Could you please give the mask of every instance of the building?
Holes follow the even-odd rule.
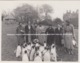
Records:
[[[63,19],[64,21],[68,20],[76,27],[74,28],[78,28],[78,10],[74,11],[76,12],[72,11],[74,12],[68,11],[63,15]]]
[[[11,13],[7,14],[3,19],[3,21],[5,21],[7,23],[12,23],[16,21],[16,20],[13,14]]]

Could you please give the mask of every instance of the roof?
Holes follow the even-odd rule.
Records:
[[[10,14],[8,15],[3,19],[9,20],[10,19],[11,20],[12,18],[12,20],[16,18],[11,14]]]

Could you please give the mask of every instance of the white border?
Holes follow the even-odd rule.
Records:
[[[0,24],[1,26],[0,26],[0,31],[1,33],[0,33],[0,60],[2,63],[7,63],[8,62],[8,63],[10,62],[11,63],[15,62],[15,63],[21,62],[22,63],[22,61],[1,61],[1,43],[2,41],[1,41],[2,35],[1,34],[2,34],[2,24],[0,20]],[[78,30],[79,36],[78,36],[78,46],[80,46],[80,43],[79,43],[80,42],[80,39],[79,39],[80,37],[79,38],[80,34],[79,31],[80,31],[80,26],[79,26],[79,30]],[[80,61],[80,58],[79,57],[80,57],[80,54],[79,54],[80,53],[80,48],[78,47],[79,53],[78,53],[79,56],[78,56],[78,60],[79,60],[78,62]],[[80,24],[80,19],[79,20],[78,26]],[[7,1],[0,1],[0,2],[7,2]],[[0,9],[0,16],[1,16],[1,9]],[[79,10],[80,10],[80,4],[79,4]],[[80,1],[75,1],[75,2],[79,2],[80,3]],[[17,2],[19,2],[19,0],[17,0]],[[61,0],[61,1],[64,1],[64,0]],[[80,12],[79,12],[79,15],[80,15]],[[37,63],[40,63],[40,62],[37,62]],[[23,63],[25,63],[24,61]],[[77,3],[76,3],[77,6]],[[46,62],[43,62],[46,63]],[[59,2],[59,1],[57,0]],[[80,16],[79,17],[80,18]],[[0,19],[1,20],[1,18]],[[16,1],[16,0],[15,0]],[[20,0],[21,1],[21,0]],[[30,1],[31,1],[31,0]],[[47,0],[48,1],[48,0]],[[51,0],[52,1],[52,0]],[[13,2],[13,1],[12,1]],[[48,62],[47,62],[48,63]],[[57,63],[57,62],[56,63]],[[62,63],[62,62],[61,62]]]

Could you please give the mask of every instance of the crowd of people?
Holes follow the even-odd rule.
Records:
[[[47,28],[46,28],[40,24],[41,25],[35,24],[31,24],[29,21],[25,26],[24,28],[22,23],[19,23],[19,27],[18,25],[16,32],[18,32],[16,33],[21,35],[18,35],[17,34],[18,44],[19,45],[22,47],[24,43],[29,44],[30,43],[34,43],[32,44],[36,43],[34,41],[35,39],[39,40],[37,42],[42,45],[43,45],[45,41],[47,47],[49,48],[53,45],[51,44],[55,44],[55,45],[57,49],[57,50],[61,50],[63,46],[65,48],[65,52],[70,53],[68,54],[73,54],[73,50],[74,48],[72,40],[74,39],[75,41],[74,27],[68,20],[66,21],[62,24],[60,25],[58,22],[57,27],[55,27],[51,25],[47,26]]]

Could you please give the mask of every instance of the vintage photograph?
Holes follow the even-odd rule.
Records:
[[[79,26],[78,28],[79,20],[79,6],[80,2],[76,1],[0,1],[1,14],[2,32],[1,30],[2,35],[1,48],[1,61],[34,61],[32,62],[37,61],[45,62],[47,61],[54,62],[58,62],[63,61],[61,62],[68,61],[78,61],[78,42],[78,32]]]

